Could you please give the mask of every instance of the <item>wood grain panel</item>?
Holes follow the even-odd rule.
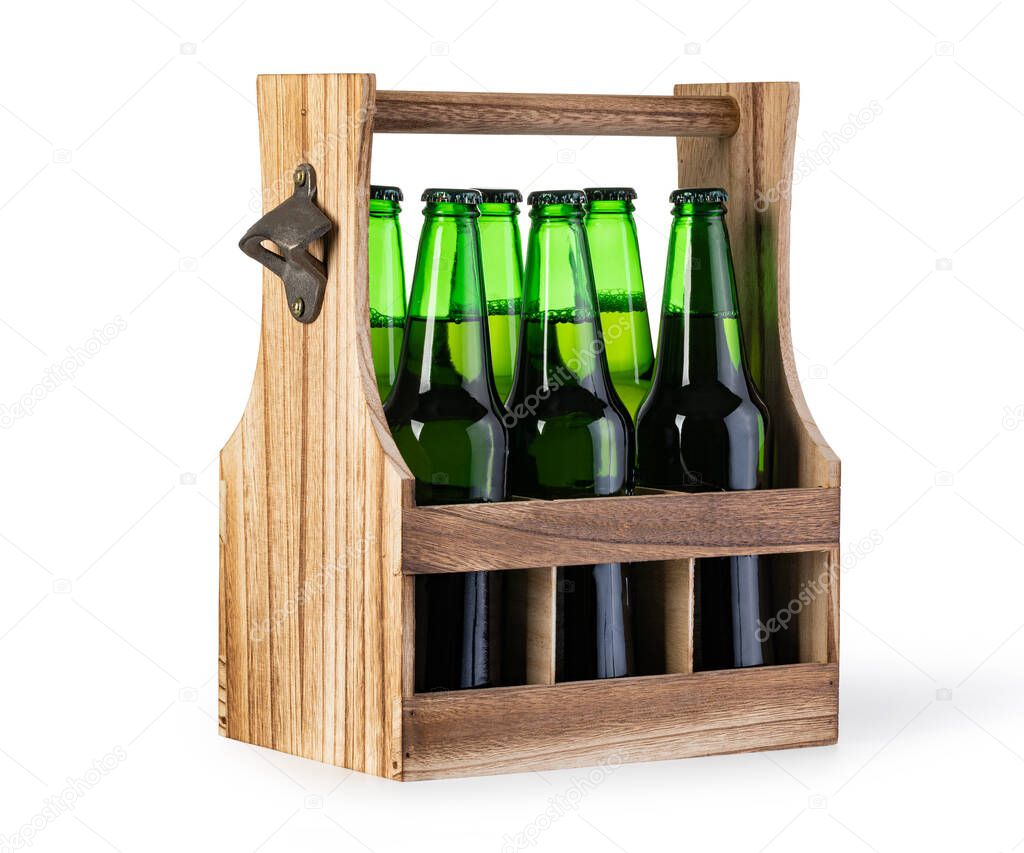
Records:
[[[240,424],[222,451],[221,603],[220,670],[224,708],[221,729],[229,737],[385,776],[401,771],[402,607],[400,508],[410,502],[409,475],[387,431],[372,371],[367,326],[366,253],[370,151],[375,83],[370,75],[276,75],[259,77],[257,89],[265,209],[270,210],[291,193],[291,176],[298,163],[311,162],[318,175],[318,203],[335,226],[327,238],[328,283],[322,313],[316,322],[305,326],[290,317],[281,280],[265,271],[260,349],[252,392]]]
[[[658,136],[728,136],[736,131],[739,115],[736,103],[728,96],[703,97],[627,96],[615,95],[541,94],[398,91],[380,90],[376,96],[375,132],[426,133]]]
[[[565,565],[602,562],[624,562],[738,554],[820,550],[834,546],[838,539],[839,489],[786,489],[743,492],[694,494],[674,493],[613,498],[548,501],[521,501],[498,504],[468,504],[410,508],[404,514],[403,535],[404,573],[421,573],[532,567],[544,562]]]
[[[424,779],[577,766],[655,760],[751,750],[777,749],[835,743],[837,735],[837,665],[804,665],[651,677],[418,695],[404,701],[404,780]]]
[[[634,593],[633,617],[637,672],[642,675],[693,673],[694,561],[690,559],[636,564],[630,566],[630,579]]]

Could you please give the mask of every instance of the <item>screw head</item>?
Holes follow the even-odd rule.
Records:
[[[300,297],[294,300],[291,305],[291,310],[295,318],[300,318],[304,311],[304,300]]]
[[[305,182],[305,178],[306,176],[304,170],[296,170],[294,173],[294,183],[298,186],[302,186]]]

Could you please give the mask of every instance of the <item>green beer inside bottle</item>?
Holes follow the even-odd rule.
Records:
[[[403,348],[395,385],[384,410],[397,446],[415,478],[417,504],[500,501],[506,499],[507,429],[502,419],[504,411],[492,379],[477,225],[479,193],[471,190],[426,190],[425,219],[418,249]],[[492,582],[487,572],[419,576],[416,580],[416,690],[429,690],[480,687],[494,684],[490,647]]]
[[[373,185],[371,189],[369,208],[368,272],[369,284],[370,342],[378,389],[382,400],[386,400],[396,376],[401,352],[406,309],[404,265],[399,219],[401,191],[398,187]]]
[[[522,348],[507,412],[510,423],[510,477],[514,494],[548,499],[631,494],[633,487],[634,436],[630,416],[611,383],[601,333],[601,326],[583,218],[583,193],[578,191],[533,192],[524,289]],[[556,677],[560,681],[628,675],[633,672],[628,576],[620,563],[559,568],[556,652]]]
[[[657,364],[652,388],[640,411],[637,424],[638,480],[643,486],[690,491],[747,490],[767,484],[768,411],[749,374],[743,347],[734,273],[724,216],[726,196],[722,189],[677,190],[672,194],[673,210]],[[695,669],[718,669],[772,663],[772,644],[759,636],[759,620],[765,618],[769,595],[766,558],[751,555],[697,560],[697,624],[695,628]]]
[[[508,399],[515,371],[520,331],[523,263],[518,217],[522,194],[516,189],[480,189],[483,200],[479,207],[480,212],[479,227],[486,299],[486,308],[494,379],[500,398],[504,401]]]
[[[641,268],[636,227],[633,217],[635,190],[624,187],[587,188],[588,209],[585,220],[601,316],[601,321],[609,369],[614,387],[634,420],[651,384],[654,367],[654,355]]]

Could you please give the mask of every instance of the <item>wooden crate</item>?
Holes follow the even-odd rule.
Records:
[[[807,411],[796,374],[788,320],[789,190],[799,90],[793,83],[679,85],[671,97],[485,94],[377,91],[373,74],[261,75],[257,85],[264,203],[270,210],[289,192],[294,167],[308,161],[318,175],[318,204],[335,226],[327,238],[328,285],[321,315],[309,325],[292,319],[280,279],[264,272],[261,341],[252,393],[240,423],[221,453],[220,602],[220,729],[227,737],[390,778],[408,780],[835,743],[837,737],[839,464]],[[412,478],[391,438],[376,389],[368,336],[367,233],[370,162],[374,132],[659,135],[678,138],[678,170],[665,172],[665,186],[723,186],[730,193],[729,220],[748,355],[776,425],[774,489],[755,492],[686,494],[646,490],[634,497],[479,505],[415,507]],[[508,594],[518,596],[528,642],[527,685],[418,695],[413,690],[414,575],[418,573],[525,568]],[[664,674],[608,681],[553,684],[554,565],[626,560],[638,564],[639,604],[651,629],[637,639],[662,662]],[[748,553],[772,554],[778,606],[806,593],[793,627],[779,635],[793,664],[746,670],[693,673],[693,558]],[[762,201],[773,189],[783,191],[771,204]]]

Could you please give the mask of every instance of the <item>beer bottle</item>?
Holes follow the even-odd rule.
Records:
[[[492,364],[496,387],[503,402],[508,398],[513,380],[520,333],[522,282],[522,261],[520,232],[518,223],[519,205],[523,196],[517,189],[479,189],[483,200],[480,206],[479,226]]]
[[[399,187],[372,185],[370,194],[368,256],[370,331],[371,350],[379,393],[382,401],[386,400],[396,376],[401,351],[406,308],[405,279],[400,227],[398,217],[403,196]]]
[[[585,221],[593,266],[608,364],[614,387],[634,420],[650,387],[654,368],[654,357],[641,268],[636,227],[633,217],[635,190],[627,187],[586,188],[588,205]]]
[[[428,189],[423,194],[425,218],[418,249],[404,342],[395,385],[384,409],[397,446],[414,475],[417,504],[503,501],[506,497],[507,431],[502,419],[504,411],[492,378],[484,301],[478,227],[480,194],[474,190]],[[491,572],[424,575],[416,578],[416,687],[417,691],[482,687],[494,684],[491,653]]]
[[[750,376],[743,347],[733,266],[725,220],[727,195],[722,189],[678,189],[670,195],[673,211],[656,370],[652,388],[638,415],[638,482],[645,486],[694,492],[754,489],[766,485],[770,415]],[[769,595],[766,559],[757,555],[696,560],[695,668],[707,670],[761,665],[773,662],[770,642],[759,640],[759,621],[764,617]]]
[[[632,420],[611,384],[601,333],[601,326],[583,217],[585,196],[580,190],[532,192],[523,307],[523,336],[507,417],[510,423],[510,474],[513,494],[550,499],[631,494],[635,448]],[[620,563],[559,568],[556,628],[556,680],[563,681],[632,675],[633,669],[628,577]]]

